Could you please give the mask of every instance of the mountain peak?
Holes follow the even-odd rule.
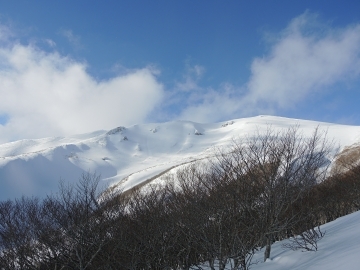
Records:
[[[255,117],[243,118],[214,123],[205,124],[188,121],[175,121],[164,123],[157,123],[141,124],[128,127],[119,126],[108,131],[100,131],[68,137],[57,137],[32,140],[23,140],[0,145],[0,200],[17,197],[23,195],[44,197],[49,193],[57,190],[59,180],[72,181],[77,181],[83,172],[94,172],[101,175],[102,183],[107,185],[120,184],[122,188],[126,190],[181,164],[185,164],[212,155],[215,147],[223,147],[230,144],[235,139],[240,138],[271,127],[275,130],[281,130],[297,125],[304,136],[310,136],[317,127],[322,131],[326,132],[329,140],[333,140],[342,148],[360,141],[360,126],[348,126],[304,120],[265,115],[260,115]]]

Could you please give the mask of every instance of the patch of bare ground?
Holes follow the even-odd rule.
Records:
[[[332,166],[331,173],[332,175],[340,173],[343,173],[356,166],[360,164],[360,144],[358,143],[344,148],[344,150],[339,153],[336,158]]]

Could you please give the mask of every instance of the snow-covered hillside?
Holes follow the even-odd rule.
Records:
[[[338,269],[355,270],[360,269],[360,246],[359,242],[360,230],[360,211],[340,218],[336,220],[321,226],[322,232],[325,232],[325,236],[318,243],[318,251],[314,252],[309,251],[305,252],[300,250],[294,251],[288,249],[284,249],[282,245],[290,240],[281,241],[273,244],[271,259],[262,264],[263,253],[259,252],[253,257],[253,262],[261,261],[250,268],[253,270],[312,270],[333,270]]]
[[[284,129],[297,124],[305,136],[311,134],[318,125],[321,131],[327,131],[327,137],[342,148],[360,142],[360,127],[334,124],[269,116],[248,117],[219,123],[203,124],[186,121],[181,121],[136,125],[129,127],[119,127],[109,131],[101,131],[64,138],[60,137],[31,140],[23,140],[0,145],[0,200],[18,197],[22,195],[43,197],[51,192],[56,192],[60,178],[66,181],[76,181],[82,173],[88,171],[100,174],[104,184],[109,185],[117,183],[126,190],[136,185],[178,165],[188,163],[212,155],[215,147],[219,147],[230,144],[233,139],[253,134],[257,130],[264,130],[270,126],[274,129]]]

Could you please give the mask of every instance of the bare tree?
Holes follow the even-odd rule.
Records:
[[[100,176],[88,173],[83,174],[76,186],[69,186],[61,185],[60,190],[59,197],[49,197],[45,203],[50,218],[54,221],[54,225],[62,238],[62,257],[64,265],[78,269],[86,269],[90,268],[95,260],[110,241],[111,237],[111,229],[114,224],[114,219],[123,214],[121,208],[122,204],[120,200],[117,200],[115,205],[111,200],[117,199],[117,194],[106,193],[102,193],[98,188]],[[117,206],[115,212],[112,207]]]
[[[293,250],[297,250],[301,249],[307,251],[317,251],[318,249],[318,241],[319,241],[324,237],[325,233],[321,231],[321,230],[319,226],[316,228],[312,228],[305,231],[294,237],[289,239],[289,242],[286,243],[282,245],[285,249],[286,248]]]
[[[317,128],[311,137],[302,137],[297,126],[281,132],[275,132],[270,126],[264,133],[260,132],[241,140],[235,140],[231,148],[227,151],[222,150],[218,152],[216,158],[211,161],[212,165],[210,170],[216,185],[232,186],[238,194],[237,198],[233,200],[236,209],[240,209],[251,216],[256,218],[262,233],[261,237],[265,240],[265,248],[264,260],[270,257],[271,245],[275,237],[285,234],[305,217],[294,211],[293,205],[304,199],[313,186],[325,179],[328,163],[327,157],[331,149],[327,142],[325,134],[320,134]]]
[[[326,158],[330,150],[325,137],[316,129],[311,137],[303,137],[296,126],[279,133],[270,128],[265,132],[258,132],[242,140],[235,140],[229,149],[218,151],[214,158],[182,167],[165,187],[144,186],[144,190],[137,190],[125,195],[115,190],[104,192],[99,191],[99,176],[92,174],[84,174],[76,185],[68,186],[62,185],[57,196],[50,196],[42,202],[34,198],[0,202],[0,265],[5,269],[193,269],[200,269],[206,261],[212,269],[224,270],[230,264],[232,269],[249,269],[254,252],[265,245],[264,261],[269,258],[273,240],[297,234],[297,243],[308,249],[316,249],[318,240],[324,235],[317,230],[312,230],[320,221],[359,208],[359,182],[356,167],[345,176],[333,177],[318,185],[326,175],[328,162]],[[337,192],[340,188],[351,195],[352,201],[339,197]],[[336,210],[329,210],[329,204]]]
[[[243,184],[246,179],[235,179],[229,179],[226,174],[222,174],[210,164],[205,162],[192,164],[183,168],[177,172],[175,183],[178,187],[172,197],[174,204],[181,216],[181,230],[186,231],[186,233],[193,242],[188,241],[183,243],[184,250],[191,251],[190,246],[195,250],[198,255],[197,259],[192,259],[193,267],[198,264],[199,268],[206,261],[208,262],[211,269],[225,269],[226,265],[232,264],[232,269],[248,269],[253,253],[260,244],[260,230],[258,220],[255,212],[250,204],[254,202],[252,198],[253,194],[247,186]]]

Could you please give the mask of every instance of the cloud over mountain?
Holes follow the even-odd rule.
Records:
[[[279,33],[272,36],[271,41],[268,37],[269,49],[264,56],[254,58],[251,65],[251,75],[246,85],[236,86],[229,83],[225,83],[216,89],[210,88],[202,88],[203,96],[199,99],[199,87],[191,86],[197,89],[190,97],[188,106],[182,111],[181,118],[185,119],[192,115],[192,120],[206,122],[256,114],[274,114],[280,109],[288,109],[309,98],[315,93],[321,92],[326,95],[333,84],[340,83],[347,83],[359,79],[360,71],[360,23],[341,28],[333,28],[329,25],[320,21],[315,13],[306,12],[291,21],[288,26]]]
[[[101,129],[111,128],[120,124],[127,125],[145,121],[147,116],[162,99],[163,95],[163,86],[157,79],[157,71],[149,67],[133,70],[125,74],[116,76],[107,80],[98,80],[88,73],[86,64],[62,55],[55,51],[51,52],[46,52],[33,45],[25,45],[15,41],[8,41],[9,30],[3,27],[0,32],[2,34],[0,50],[0,115],[6,115],[7,122],[0,126],[0,143],[10,139],[50,136],[56,134],[70,134],[79,133]]]
[[[290,24],[283,30],[278,39],[274,42],[268,55],[261,58],[255,58],[251,66],[252,75],[248,84],[249,92],[245,99],[254,103],[261,101],[266,101],[270,104],[281,107],[287,107],[292,106],[297,102],[302,100],[315,91],[326,91],[326,87],[338,82],[345,81],[360,76],[360,24],[352,25],[342,29],[332,29],[318,22],[315,14],[306,13],[292,20]]]

